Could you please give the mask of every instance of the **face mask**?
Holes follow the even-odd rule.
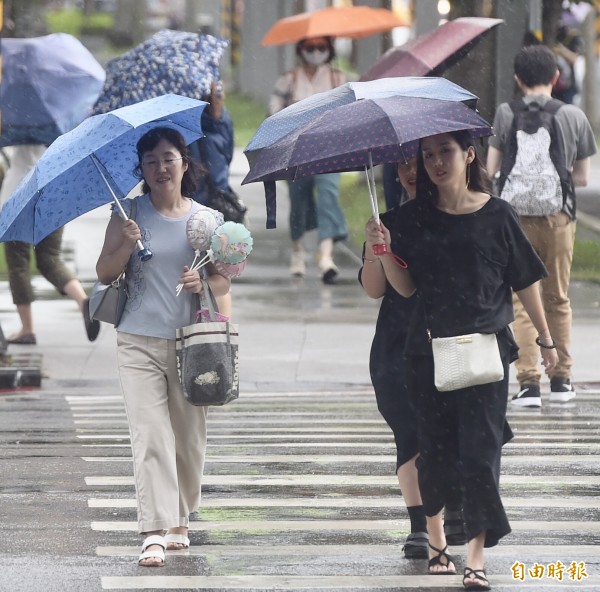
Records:
[[[308,52],[304,50],[301,50],[301,55],[305,62],[309,64],[314,66],[318,66],[324,64],[328,60],[329,56],[329,50],[319,51],[315,50],[311,52]]]

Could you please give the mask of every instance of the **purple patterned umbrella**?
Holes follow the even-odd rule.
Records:
[[[491,125],[474,110],[459,101],[451,101],[428,98],[395,96],[377,99],[364,99],[332,109],[322,114],[309,123],[302,125],[268,147],[247,154],[250,165],[250,171],[241,184],[264,181],[267,201],[267,228],[275,228],[275,181],[333,172],[364,170],[370,166],[390,162],[405,161],[415,155],[421,138],[450,131],[469,130],[474,138],[492,135]]]

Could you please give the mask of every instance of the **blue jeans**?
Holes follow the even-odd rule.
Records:
[[[305,233],[316,228],[318,229],[319,241],[331,238],[335,241],[346,239],[348,232],[346,220],[339,202],[339,172],[308,177],[304,177],[288,183],[291,203],[290,216],[290,229],[292,241],[300,240]]]

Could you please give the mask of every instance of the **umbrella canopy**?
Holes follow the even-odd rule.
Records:
[[[105,113],[112,110],[170,93],[200,100],[210,94],[213,82],[220,84],[219,60],[228,44],[227,40],[213,36],[165,29],[158,32],[150,38],[123,55],[110,61],[107,65],[106,80],[102,93],[94,106],[94,114]]]
[[[105,77],[104,70],[89,51],[73,36],[63,33],[59,33],[40,37],[23,39],[17,38],[2,38],[2,82],[0,86],[0,102],[2,113],[2,132],[0,138],[0,147],[25,144],[50,144],[60,135],[74,128],[88,116],[102,88]]]
[[[329,109],[307,122],[303,122],[294,129],[265,147],[245,152],[251,168],[243,183],[264,181],[267,204],[267,228],[275,227],[276,210],[275,195],[275,181],[323,173],[365,169],[386,162],[404,161],[416,154],[419,140],[426,136],[453,131],[469,130],[474,137],[492,135],[491,125],[474,110],[459,99],[453,100],[393,95],[388,97],[364,98]],[[300,109],[305,101],[300,101],[294,106]],[[435,77],[423,80],[436,81]]]
[[[369,152],[374,165],[389,162],[406,161],[417,154],[419,140],[424,137],[454,131],[469,130],[474,138],[492,135],[491,125],[475,111],[460,102],[440,100],[428,98],[395,96],[375,99],[365,99],[327,111],[313,121],[288,134],[270,146],[255,152],[250,160],[250,171],[242,183],[288,179],[332,172],[362,170],[370,164]]]
[[[180,132],[188,144],[203,136],[200,121],[206,102],[175,95],[166,95],[102,115],[90,117],[73,130],[61,136],[52,144],[15,190],[0,212],[0,241],[17,240],[36,244],[49,234],[75,218],[114,199],[125,195],[141,180],[133,172],[138,162],[135,147],[138,140],[151,129],[158,126],[171,127]]]
[[[359,38],[388,31],[396,27],[409,25],[393,12],[387,9],[364,6],[334,7],[316,10],[281,19],[276,22],[261,41],[261,45],[266,46],[293,43],[305,38],[329,36],[334,37],[340,37]]]
[[[462,59],[484,35],[504,21],[500,19],[477,17],[462,17],[444,23],[434,30],[410,41],[401,46],[389,49],[360,79],[366,81],[395,76],[414,76],[439,75],[447,69]]]
[[[255,151],[269,146],[292,131],[301,128],[304,124],[312,122],[317,117],[329,110],[364,99],[374,99],[397,96],[432,98],[463,102],[475,108],[477,96],[454,83],[443,78],[425,77],[406,77],[399,78],[382,79],[370,82],[350,82],[329,91],[315,94],[276,113],[263,121],[245,148],[246,157],[251,160]]]

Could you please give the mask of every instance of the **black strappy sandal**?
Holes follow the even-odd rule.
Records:
[[[429,560],[428,565],[429,575],[456,575],[455,560],[447,552],[448,546],[446,545],[443,550],[437,548],[430,544],[428,546],[438,554]],[[431,571],[432,566],[433,567],[439,565],[447,568],[446,571]],[[454,564],[454,570],[448,570],[450,562]],[[447,558],[444,564],[441,559],[443,557]]]
[[[463,584],[464,590],[470,592],[486,592],[491,590],[486,574],[485,569],[473,569],[469,567],[464,567]],[[473,581],[470,583],[466,583],[466,579],[473,580],[479,580],[479,583]]]

